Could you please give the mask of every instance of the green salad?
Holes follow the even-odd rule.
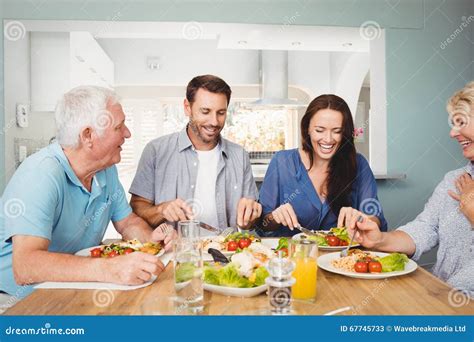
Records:
[[[246,288],[258,287],[265,284],[265,280],[269,275],[267,269],[263,266],[258,267],[253,270],[250,276],[247,277],[240,274],[239,269],[236,264],[232,263],[223,266],[223,265],[216,263],[206,263],[204,270],[204,282],[209,284],[229,287]]]

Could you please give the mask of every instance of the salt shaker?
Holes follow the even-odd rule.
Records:
[[[291,313],[291,286],[295,283],[295,279],[291,276],[295,266],[293,262],[288,258],[283,258],[280,251],[278,257],[271,259],[268,266],[268,271],[270,275],[266,280],[266,284],[269,286],[268,292],[270,305],[272,314],[280,315],[289,314]]]

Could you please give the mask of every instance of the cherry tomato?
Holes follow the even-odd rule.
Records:
[[[282,251],[282,257],[287,257],[288,255],[288,248],[284,247],[285,248],[282,248],[278,251]]]
[[[239,248],[243,249],[248,247],[251,243],[251,240],[248,238],[243,238],[239,240],[238,243]]]
[[[119,254],[117,251],[113,250],[108,254],[107,253],[107,257],[112,258],[120,255]]]
[[[359,261],[355,263],[354,268],[355,272],[362,273],[367,273],[368,271],[368,264],[364,262]]]
[[[238,247],[238,243],[235,241],[229,241],[227,245],[227,250],[230,251],[236,251]]]
[[[101,257],[102,251],[103,250],[99,247],[97,248],[95,248],[90,251],[91,255],[91,257],[98,258],[96,257]]]
[[[134,249],[130,248],[126,248],[125,250],[124,248],[123,254],[124,254],[126,255],[134,252]]]
[[[337,237],[333,235],[327,235],[326,238],[326,240],[329,246],[339,246],[341,240]]]
[[[372,261],[368,263],[368,269],[370,273],[378,273],[382,272],[382,266],[380,262],[378,261]]]
[[[348,246],[348,242],[343,240],[340,240],[340,244],[338,245],[343,246]]]
[[[368,263],[374,260],[368,256],[364,257],[363,258],[358,260],[358,261]]]

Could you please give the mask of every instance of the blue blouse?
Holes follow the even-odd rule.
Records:
[[[337,225],[338,213],[333,213],[327,201],[321,202],[319,197],[311,181],[299,154],[298,149],[291,149],[277,152],[272,159],[266,173],[259,195],[259,200],[263,208],[263,217],[270,213],[281,205],[287,203],[291,204],[301,225],[309,229],[320,230],[327,230]],[[360,153],[356,155],[357,168],[357,175],[352,187],[351,198],[352,207],[357,209],[369,215],[377,216],[381,223],[380,230],[387,231],[387,223],[384,217],[382,208],[377,196],[377,188],[375,178],[366,159]],[[288,227],[280,226],[278,230],[266,235],[277,236],[291,236],[297,234],[298,230],[291,231]]]

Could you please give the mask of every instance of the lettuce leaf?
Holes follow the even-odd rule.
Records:
[[[382,266],[382,272],[386,272],[401,271],[405,269],[405,264],[409,261],[408,257],[404,254],[400,253],[391,253],[391,254],[384,257],[378,259]]]
[[[280,238],[278,242],[278,245],[276,249],[277,251],[283,248],[288,248],[289,245],[288,238]]]
[[[215,285],[219,285],[219,276],[218,269],[211,266],[205,266],[203,272],[204,278],[204,282],[210,284]]]
[[[252,275],[248,278],[240,275],[237,268],[235,264],[230,263],[225,266],[221,267],[207,266],[204,267],[204,282],[209,284],[222,286],[244,288],[249,288],[259,286],[265,284],[265,279],[269,274],[265,267],[262,266],[256,269]]]
[[[318,246],[328,246],[328,244],[325,238],[326,237],[321,236],[317,235],[319,236],[308,236],[307,239],[316,242]]]
[[[335,236],[344,241],[349,242],[350,242],[350,238],[347,231],[346,227],[334,227],[329,230],[335,235]]]
[[[261,266],[262,267],[257,268],[255,272],[256,275],[254,285],[256,286],[260,286],[265,284],[265,280],[269,275],[269,273],[265,267]]]
[[[235,265],[231,263],[224,267],[219,270],[219,285],[223,286],[234,287],[244,288],[248,287],[252,287],[250,281],[246,278],[240,275]]]

